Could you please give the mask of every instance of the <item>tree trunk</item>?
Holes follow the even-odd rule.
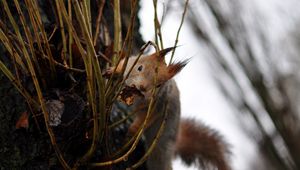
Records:
[[[0,146],[0,169],[42,169],[63,169],[56,155],[47,132],[43,118],[43,113],[39,107],[32,107],[16,89],[10,80],[0,70],[0,131],[1,135]],[[56,141],[67,163],[72,166],[81,157],[86,153],[91,144],[91,140],[89,134],[92,128],[90,108],[87,105],[85,76],[77,75],[78,73],[71,73],[76,80],[76,84],[72,83],[69,72],[56,65],[57,76],[54,82],[48,77],[44,77],[46,86],[42,90],[46,105],[49,110],[63,108],[61,118],[57,124],[59,125],[52,126]],[[111,155],[124,145],[124,139],[126,139],[127,128],[129,123],[127,122],[110,131],[98,146],[90,162],[99,162],[114,159]],[[113,6],[112,1],[91,0],[91,5],[92,25],[95,26],[98,13],[102,3],[104,2],[103,13],[101,21],[101,31],[106,27],[109,32],[109,39],[113,39],[114,26],[113,15]],[[19,76],[23,85],[34,98],[37,99],[36,92],[31,78],[22,73],[19,68],[15,69],[14,61],[12,61],[10,55],[4,45],[0,42],[0,59],[12,72],[16,77]],[[54,27],[59,25],[55,8],[55,1],[38,1],[39,8],[43,23],[49,37],[52,32]],[[141,140],[135,151],[128,159],[112,166],[107,166],[108,169],[125,169],[140,159],[144,152],[143,142]],[[121,4],[122,26],[123,40],[126,35],[130,20],[130,2],[122,1]],[[112,113],[109,118],[109,123],[120,119],[127,115],[127,107],[119,103],[113,105]],[[133,52],[137,52],[144,43],[138,31],[139,27],[139,22],[136,18],[133,39]],[[59,28],[54,34],[50,42],[54,49],[54,54],[60,56],[62,42]],[[2,3],[0,3],[1,14],[1,22],[5,24],[7,36],[14,34],[12,27],[9,22]],[[113,44],[107,40],[109,44],[105,44],[99,39],[95,49],[100,53],[107,54]],[[8,1],[8,4],[21,30],[22,26],[18,14],[13,1]],[[22,10],[25,14],[25,22],[30,22],[25,3],[25,1],[20,2]],[[26,122],[20,125],[16,125],[25,114],[28,114],[29,127],[26,126]],[[48,74],[48,68],[43,65],[44,59],[37,60],[43,73]],[[83,165],[78,169],[89,169],[87,166]],[[0,26],[4,31],[4,26],[0,24]],[[142,165],[140,169],[146,169]],[[21,36],[25,37],[23,31]],[[81,59],[76,62],[82,62]],[[105,61],[100,64],[104,65]]]

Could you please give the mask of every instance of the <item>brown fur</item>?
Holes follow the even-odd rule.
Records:
[[[170,79],[179,72],[183,69],[188,62],[188,60],[184,60],[186,61],[183,61],[175,63],[171,63],[168,67],[168,73],[170,77],[168,78]]]
[[[136,64],[129,76],[125,81],[126,86],[134,87],[141,91],[144,97],[137,97],[137,98],[132,106],[133,110],[136,114],[133,122],[129,128],[128,134],[133,135],[138,131],[145,119],[151,97],[152,97],[151,93],[152,89],[160,86],[154,100],[156,103],[150,115],[149,121],[144,134],[146,141],[146,147],[149,148],[156,135],[159,128],[163,120],[165,120],[165,129],[159,139],[156,146],[147,160],[147,164],[148,170],[171,170],[172,158],[174,157],[175,153],[183,159],[185,163],[189,165],[193,163],[200,168],[216,167],[219,170],[230,170],[226,157],[227,149],[221,137],[213,130],[204,126],[200,123],[193,120],[180,120],[180,110],[179,91],[175,82],[172,78],[181,71],[183,67],[187,64],[188,60],[172,63],[169,65],[165,64],[164,56],[175,48],[168,48],[147,56],[142,56]],[[124,75],[127,75],[137,58],[135,57],[130,57]],[[124,60],[122,60],[116,70],[116,74],[120,73],[124,64]],[[114,67],[108,69],[107,73],[111,74],[114,69]],[[165,119],[163,113],[165,109],[168,114],[167,118]]]
[[[205,169],[209,169],[209,167],[216,167],[220,170],[230,170],[229,166],[227,162],[228,161],[226,157],[229,154],[228,147],[218,133],[214,130],[192,119],[181,119],[175,147],[176,149],[176,155],[180,157],[187,165],[191,165],[192,163],[201,165]]]

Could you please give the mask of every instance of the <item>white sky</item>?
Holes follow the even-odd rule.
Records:
[[[175,55],[176,59],[183,59],[192,57],[191,61],[182,71],[179,75],[175,77],[181,93],[182,117],[193,117],[218,130],[231,145],[233,154],[231,159],[232,165],[234,170],[250,170],[251,157],[256,157],[256,148],[247,137],[239,125],[232,110],[221,92],[214,81],[211,69],[207,60],[208,54],[203,50],[199,50],[201,45],[192,35],[188,25],[184,23],[179,39],[179,45],[183,45],[176,49]],[[256,8],[264,14],[266,25],[266,29],[271,29],[266,31],[271,40],[279,41],[282,37],[293,24],[293,22],[299,14],[296,7],[300,7],[300,1],[296,0],[289,0],[285,1],[279,0],[245,0],[245,3],[251,4],[249,8]],[[142,8],[140,14],[139,13],[142,26],[140,30],[145,41],[153,40],[154,31],[153,20],[153,7],[152,0],[141,0]],[[166,19],[162,29],[164,44],[165,47],[173,46],[180,20],[182,11],[178,10]],[[182,165],[180,160],[174,160],[173,170],[196,169],[194,168],[188,168]],[[161,8],[164,0],[158,0]],[[192,0],[190,0],[190,3],[196,3]]]

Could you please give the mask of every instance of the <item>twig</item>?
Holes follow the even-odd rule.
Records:
[[[6,49],[9,53],[11,57],[15,58],[15,59],[18,64],[27,75],[28,73],[28,71],[25,65],[20,56],[16,51],[12,44],[9,40],[7,36],[5,34],[2,28],[0,28],[0,39],[5,47]],[[3,24],[0,20],[1,25]]]
[[[158,45],[159,49],[164,49],[163,44],[162,34],[161,30],[161,26],[158,19],[157,10],[157,0],[153,0],[154,12],[154,21],[155,37],[155,43]],[[159,38],[159,43],[158,41]],[[160,44],[160,48],[159,46]]]
[[[133,167],[128,169],[135,169],[137,168],[145,162],[152,152],[156,145],[165,127],[166,122],[168,114],[167,110],[168,104],[168,100],[165,105],[165,109],[164,107],[163,112],[164,117],[163,121],[162,121],[157,133],[150,146],[147,150],[147,151],[144,155],[138,162],[133,165],[131,166]]]
[[[49,63],[51,71],[52,78],[53,78],[57,77],[55,75],[56,70],[55,69],[54,63],[53,59],[54,60],[50,47],[48,40],[47,35],[44,28],[41,17],[39,11],[38,7],[35,1],[27,0],[26,0],[28,5],[32,8],[34,12],[32,13],[35,19],[36,24],[39,29],[41,33],[41,37],[39,36],[35,37],[38,39],[41,39],[43,43],[44,43],[46,47],[46,51],[47,55],[49,58]]]
[[[158,47],[152,42],[150,41],[146,43],[141,49],[139,54],[131,67],[128,72],[123,78],[122,81],[118,82],[117,83],[114,87],[107,90],[106,92],[106,96],[107,96],[112,93],[112,92],[117,91],[114,95],[113,99],[110,101],[114,102],[121,91],[126,79],[128,78],[131,72],[138,61],[144,52],[146,48],[150,45],[154,46],[156,50]],[[111,76],[113,76],[115,72],[117,67],[116,66],[114,72],[113,70],[113,75]],[[123,72],[122,74],[124,74]]]
[[[131,116],[135,114],[135,112],[131,112],[129,113],[123,118],[115,122],[110,125],[109,124],[109,128],[113,128],[121,124],[125,121],[129,119]]]
[[[22,95],[26,100],[31,101],[29,102],[35,105],[35,106],[39,106],[38,102],[35,101],[31,96],[27,90],[21,85],[20,81],[18,81],[15,77],[5,65],[0,59],[0,69],[4,74],[12,83],[15,87]]]
[[[86,162],[91,157],[95,150],[97,144],[99,140],[101,140],[104,134],[103,130],[105,126],[106,114],[105,105],[106,107],[106,99],[104,93],[104,83],[99,62],[96,56],[96,53],[92,42],[91,35],[89,32],[87,24],[88,24],[84,17],[80,8],[78,0],[74,0],[73,3],[76,16],[83,34],[84,39],[87,44],[87,56],[86,54],[87,59],[85,60],[86,72],[89,79],[88,84],[89,89],[89,93],[88,97],[91,104],[93,113],[94,121],[92,144],[90,148],[86,154],[80,159],[76,162],[75,167],[78,167],[82,163]],[[79,48],[81,53],[84,54],[84,52],[80,42],[79,38],[75,36],[75,31],[73,27],[72,28],[72,32],[74,35],[75,40]],[[63,3],[61,1],[61,9],[64,16],[70,26],[72,26],[71,21],[70,21],[66,14],[66,10]],[[96,90],[98,90],[99,98],[98,104],[96,105],[96,95]],[[96,84],[98,88],[94,88],[94,84]],[[97,111],[97,105],[100,110]],[[96,82],[93,82],[95,78]],[[98,115],[100,116],[98,120]]]
[[[96,46],[97,41],[99,34],[100,27],[102,16],[105,3],[105,0],[101,0],[101,4],[99,8],[98,14],[96,22],[96,28],[93,41],[93,45]]]
[[[36,65],[34,65],[36,68],[39,75],[43,74],[42,73],[38,63],[37,57],[35,53],[35,50],[33,45],[34,43],[34,39],[31,34],[31,32],[27,23],[25,19],[25,17],[18,2],[14,0],[15,6],[18,12],[19,17],[21,21],[22,26],[25,33],[26,38],[29,44],[30,54],[31,52],[33,63]],[[43,84],[45,88],[46,86],[46,82],[43,77],[44,76],[39,76],[41,77],[41,81]],[[17,40],[20,40],[18,37]]]
[[[114,53],[112,58],[112,62],[114,66],[115,65],[117,60],[117,57],[119,57],[121,48],[122,40],[121,22],[120,5],[120,1],[118,0],[114,0],[114,9],[113,7],[114,15],[114,51],[113,49]]]
[[[145,128],[146,128],[150,115],[153,109],[155,97],[154,97],[157,91],[157,88],[154,88],[152,91],[152,96],[150,102],[145,119],[142,125],[139,130],[134,142],[128,151],[123,155],[116,159],[108,161],[96,163],[92,163],[89,165],[93,167],[104,166],[111,165],[128,159],[128,156],[133,152],[137,145],[143,133]]]
[[[132,10],[131,11],[131,19],[130,23],[125,40],[123,44],[122,51],[123,52],[125,51],[125,47],[128,43],[128,50],[129,48],[128,54],[132,53],[131,52],[132,46],[132,38],[133,38],[132,34],[134,26],[134,22],[136,14],[136,10],[137,2],[138,2],[137,0],[133,0],[131,3]],[[115,70],[114,69],[114,71],[107,84],[106,87],[106,96],[108,96],[110,95],[107,95],[107,92],[109,92],[111,88],[112,88],[112,82],[114,75]],[[124,72],[127,65],[129,55],[125,55],[126,58],[125,59],[121,73],[123,75]],[[115,66],[115,69],[118,67],[119,64],[121,60],[121,57],[119,57],[117,62]],[[116,80],[117,84],[122,80],[118,79]]]
[[[174,51],[173,49],[171,57],[169,64],[170,64],[172,63],[176,48],[175,47],[177,47],[179,35],[183,24],[187,9],[189,1],[190,0],[186,0],[184,10],[182,16],[180,25],[178,29],[175,41],[174,47]]]
[[[39,102],[40,105],[43,112],[43,115],[46,127],[48,133],[53,147],[57,155],[59,160],[64,168],[66,169],[70,169],[69,165],[66,163],[61,152],[56,143],[55,137],[53,132],[50,126],[49,125],[49,115],[46,109],[43,96],[41,90],[39,83],[37,79],[35,71],[29,54],[25,46],[25,44],[20,32],[19,28],[18,28],[16,23],[13,17],[6,1],[7,0],[3,0],[2,2],[4,6],[6,14],[9,16],[10,21],[12,24],[19,40],[19,41],[21,44],[22,51],[24,54],[25,59],[27,63],[28,67],[30,73],[38,96]],[[15,0],[15,4],[17,4],[19,3]]]
[[[59,26],[61,34],[61,36],[62,40],[61,40],[63,45],[62,52],[62,59],[64,63],[64,65],[68,66],[67,65],[66,58],[67,54],[66,56],[67,52],[67,44],[66,37],[64,29],[65,29],[62,17],[61,11],[59,9],[59,5],[58,1],[55,1],[58,17],[59,22]]]

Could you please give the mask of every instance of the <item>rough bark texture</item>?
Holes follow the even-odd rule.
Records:
[[[58,160],[50,142],[49,136],[45,128],[41,111],[35,108],[37,124],[23,96],[19,93],[0,70],[0,162],[0,170],[5,169],[29,169],[33,170],[37,169],[63,169]],[[57,141],[58,145],[62,151],[67,162],[72,165],[75,161],[85,153],[89,147],[91,142],[85,135],[92,127],[90,113],[90,111],[86,104],[86,92],[84,80],[84,76],[78,78],[79,82],[75,87],[71,84],[66,72],[64,70],[57,68],[58,72],[57,82],[48,82],[48,88],[43,90],[43,94],[47,102],[55,101],[59,101],[63,103],[64,109],[61,120],[62,122],[57,126],[53,128]],[[123,145],[127,130],[128,122],[111,131],[110,136],[107,140],[110,145],[110,152],[112,153]],[[40,9],[46,29],[51,30],[56,22],[55,16],[51,7],[50,1],[39,1]],[[106,24],[109,31],[111,39],[113,39],[113,12],[112,1],[107,0],[105,3],[102,22]],[[107,169],[124,169],[138,160],[144,152],[143,144],[141,141],[136,150],[127,160]],[[122,4],[123,34],[124,39],[126,32],[130,16],[130,3]],[[120,104],[116,104],[109,120],[114,121],[119,119],[126,115],[126,107]],[[29,112],[29,129],[24,128],[16,129],[16,123],[23,112]],[[137,20],[135,24],[133,47],[134,51],[138,51],[139,47],[143,44],[140,34],[138,33],[139,21]],[[0,59],[13,71],[13,64],[2,43],[0,43]],[[91,161],[101,161],[109,159],[103,155],[108,151],[104,145],[100,145]],[[22,77],[24,85],[31,94],[36,94],[30,77]],[[92,1],[92,14],[93,22],[95,22],[100,1]],[[1,3],[1,21],[8,22]],[[53,44],[59,46],[60,39],[53,38]],[[107,47],[100,43],[99,50],[103,52]],[[7,1],[13,11],[15,9],[12,1]],[[89,169],[83,166],[79,169]],[[146,169],[142,165],[141,169]]]

